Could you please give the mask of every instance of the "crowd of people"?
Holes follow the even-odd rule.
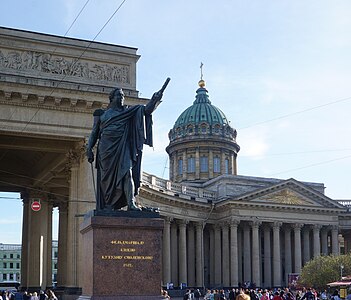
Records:
[[[0,300],[58,300],[57,296],[55,295],[54,291],[49,289],[45,291],[41,290],[37,292],[34,292],[30,293],[26,291],[22,293],[6,290],[0,292]]]
[[[183,300],[245,300],[341,300],[339,293],[336,289],[333,293],[328,293],[327,290],[321,291],[311,288],[294,291],[287,288],[284,289],[233,289],[229,290],[221,289],[208,289],[202,295],[199,289],[187,289],[184,294]],[[166,290],[162,292],[164,299],[171,299]],[[351,300],[351,290],[345,299],[346,300]]]

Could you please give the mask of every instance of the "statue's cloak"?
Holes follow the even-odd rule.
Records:
[[[152,145],[152,115],[145,115],[145,106],[141,105],[136,105],[121,111],[110,109],[106,110],[100,117],[100,133],[96,164],[97,170],[97,209],[102,209],[109,206],[114,209],[118,209],[127,205],[126,193],[125,189],[127,185],[124,184],[124,180],[128,180],[130,172],[132,173],[132,178],[134,185],[134,195],[137,195],[140,187],[141,177],[141,163],[143,144]]]

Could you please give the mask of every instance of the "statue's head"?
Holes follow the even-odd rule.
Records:
[[[122,89],[120,88],[115,88],[115,89],[111,91],[109,97],[110,103],[115,103],[119,106],[123,106],[124,104],[124,93]]]

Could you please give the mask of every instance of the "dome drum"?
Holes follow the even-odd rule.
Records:
[[[169,132],[169,138],[170,142],[165,151],[169,154],[170,168],[170,180],[177,182],[204,182],[208,180],[224,174],[237,175],[236,158],[240,148],[236,141],[237,131],[231,127],[229,122],[223,112],[218,108],[211,104],[203,81],[196,92],[197,94],[192,106],[188,107],[177,119],[173,127]]]

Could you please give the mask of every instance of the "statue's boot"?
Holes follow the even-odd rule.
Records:
[[[137,211],[141,211],[142,209],[138,206],[136,205],[135,200],[133,197],[132,199],[128,201],[128,210]]]

